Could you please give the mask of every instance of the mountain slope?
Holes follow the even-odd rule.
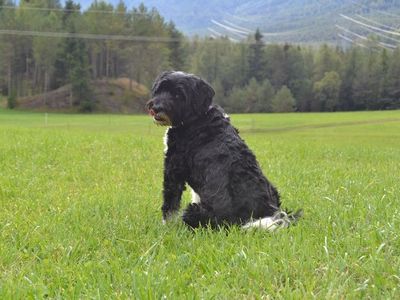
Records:
[[[400,27],[400,1],[392,0],[368,0],[360,1],[338,0],[251,0],[244,1],[236,0],[200,0],[189,1],[167,0],[149,0],[144,3],[149,7],[156,7],[166,19],[174,21],[179,29],[189,35],[197,34],[208,35],[228,34],[231,38],[242,39],[244,34],[248,31],[254,32],[257,27],[264,31],[265,41],[284,42],[331,42],[337,39],[337,29],[334,24],[343,24],[346,28],[351,27],[339,14],[355,15],[359,14],[372,20],[382,22],[391,26]],[[133,6],[137,6],[143,1],[139,0],[132,0]]]

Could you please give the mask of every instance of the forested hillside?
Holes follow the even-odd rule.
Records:
[[[40,103],[43,109],[57,107],[57,101],[62,101],[64,107],[70,105],[70,110],[93,111],[116,106],[104,101],[122,98],[125,106],[140,112],[148,95],[142,87],[139,92],[130,93],[136,85],[150,87],[153,80],[161,71],[169,69],[182,70],[200,75],[210,82],[216,90],[216,100],[230,112],[328,111],[343,110],[386,109],[400,107],[400,49],[393,46],[400,43],[393,41],[390,47],[386,46],[374,34],[365,39],[354,39],[354,47],[344,49],[327,45],[313,46],[290,44],[266,44],[261,31],[251,32],[241,43],[233,42],[227,37],[209,38],[189,38],[179,31],[172,22],[167,22],[156,9],[150,9],[142,5],[129,9],[122,1],[116,6],[102,2],[94,2],[87,10],[80,10],[80,5],[70,0],[63,6],[56,0],[48,0],[45,5],[39,0],[33,0],[14,6],[12,2],[0,1],[0,93],[7,98],[8,107],[18,107],[27,99],[32,103]],[[69,91],[68,99],[54,99],[57,91]],[[116,91],[112,82],[121,82],[122,78],[126,83],[124,89]],[[103,91],[100,98],[99,89]]]
[[[243,32],[250,30],[254,31],[258,28],[265,33],[265,42],[318,43],[328,42],[332,43],[338,40],[335,24],[344,24],[343,19],[339,14],[347,14],[351,15],[360,14],[373,20],[399,27],[400,1],[396,0],[359,0],[355,1],[341,0],[248,0],[241,1],[235,0],[230,1],[224,0],[198,0],[190,1],[168,0],[146,0],[146,5],[157,8],[163,16],[174,21],[179,29],[189,35],[197,34],[208,35],[229,34],[231,38],[241,40]],[[142,0],[133,0],[134,4],[138,5]]]

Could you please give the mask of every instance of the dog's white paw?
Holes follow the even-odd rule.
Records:
[[[259,219],[250,221],[241,227],[245,229],[254,228],[259,228],[264,229],[270,231],[275,231],[279,229],[288,227],[291,223],[290,219],[286,213],[282,211],[279,211],[272,216]]]
[[[162,222],[163,225],[165,225],[169,223],[174,223],[179,221],[180,217],[179,213],[177,212],[170,214],[166,217],[167,218],[163,217]]]
[[[254,220],[256,221],[251,221],[247,223],[242,227],[245,229],[254,228],[258,228],[265,229],[269,231],[274,231],[281,226],[280,222],[279,221],[281,220],[274,220],[274,218],[272,217],[265,217],[265,218]]]

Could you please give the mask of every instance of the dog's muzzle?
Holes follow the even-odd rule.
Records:
[[[166,113],[162,111],[158,111],[154,106],[154,104],[153,100],[151,100],[147,102],[147,108],[150,116],[153,117],[154,122],[158,125],[164,126],[168,126],[172,125],[171,119],[170,118]]]
[[[164,126],[168,126],[172,125],[172,123],[169,117],[164,112],[160,112],[156,113],[152,110],[150,110],[150,114],[153,118],[154,122],[158,125]]]

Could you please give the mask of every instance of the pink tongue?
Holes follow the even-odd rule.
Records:
[[[150,108],[149,113],[151,116],[155,116],[156,114],[154,110],[152,108],[151,110]]]

